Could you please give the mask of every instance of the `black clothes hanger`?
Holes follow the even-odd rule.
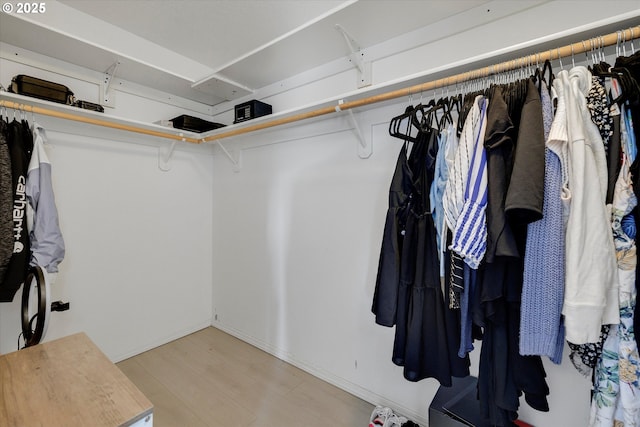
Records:
[[[606,77],[607,74],[610,74],[610,70],[611,66],[607,63],[603,61],[593,65],[590,70],[594,76],[602,77]]]
[[[542,76],[550,90],[555,79],[555,76],[552,69],[552,65],[550,60],[546,60],[543,67]],[[545,78],[545,72],[548,72],[548,77],[549,75],[548,82]]]
[[[411,142],[417,142],[419,138],[419,132],[420,128],[416,125],[415,112],[415,108],[411,105],[406,108],[404,113],[391,119],[389,126],[389,134],[394,137]]]
[[[452,97],[446,97],[443,101],[445,104],[443,109],[444,113],[440,119],[438,123],[438,128],[440,132],[449,124],[453,124],[453,119],[452,112],[455,104],[457,109],[457,100],[459,95],[456,95]]]
[[[617,79],[621,87],[622,91],[621,95],[617,98],[611,101],[621,106],[623,103],[628,102],[635,103],[640,102],[640,86],[637,80],[633,76],[630,70],[625,67],[616,67],[611,69],[610,73],[603,74],[603,76],[609,76]]]
[[[464,124],[469,113],[473,105],[475,98],[478,94],[478,92],[471,92],[464,95],[460,108],[459,112],[458,123],[457,129],[456,129],[458,137],[461,135]]]
[[[519,126],[520,114],[526,98],[528,90],[528,83],[531,78],[518,80],[501,86],[503,99],[507,105],[508,113],[512,120],[515,127]]]
[[[449,123],[454,124],[453,115],[454,111],[458,120],[456,130],[457,133],[459,128],[461,132],[460,123],[461,112],[463,101],[463,95],[460,93],[456,94],[447,98],[447,113],[446,118],[442,124],[443,126]]]
[[[445,116],[447,112],[447,104],[445,98],[441,98],[436,101],[432,101],[433,103],[430,109],[426,111],[426,121],[422,123],[423,125],[421,129],[426,132],[431,128],[436,128],[440,131],[440,122],[437,117],[437,111],[443,110]]]
[[[442,114],[441,118],[437,122],[437,127],[439,131],[442,131],[445,127],[447,123],[453,123],[453,119],[451,114],[449,97],[441,98],[441,105],[440,109],[442,110]]]
[[[455,110],[458,115],[459,115],[463,97],[462,94],[453,95],[450,99],[449,111],[452,112]]]
[[[542,70],[538,67],[537,67],[534,72],[534,73],[531,78],[534,82],[535,83],[536,83],[539,90],[541,89],[541,84],[543,80],[542,74]]]
[[[551,91],[552,84],[556,76],[553,73],[551,61],[547,59],[544,63],[542,69],[537,68],[533,76],[532,77],[535,84],[536,82],[539,93],[542,89],[542,83],[544,82],[547,88],[547,90]]]
[[[421,103],[417,105],[413,112],[413,120],[414,126],[418,129],[423,132],[427,131],[429,129],[432,118],[430,112],[436,104],[434,100],[432,99],[425,105]]]

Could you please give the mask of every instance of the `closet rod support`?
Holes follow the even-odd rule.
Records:
[[[236,159],[225,147],[222,143],[220,139],[215,140],[215,142],[221,149],[225,155],[232,164],[232,168],[234,172],[240,172],[242,167],[242,155],[240,150],[233,150],[237,157]]]
[[[176,145],[178,141],[174,140],[165,148],[159,146],[158,159],[158,165],[159,169],[165,172],[171,170],[171,161]],[[186,142],[185,137],[181,141]],[[181,133],[180,136],[184,136]]]
[[[351,123],[354,132],[358,140],[358,145],[357,147],[358,151],[358,155],[361,159],[365,159],[369,158],[372,154],[373,150],[371,143],[367,141],[352,110],[347,110],[349,119]]]

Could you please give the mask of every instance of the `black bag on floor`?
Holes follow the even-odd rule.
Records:
[[[71,105],[74,100],[74,94],[67,86],[37,78],[25,75],[17,75],[12,80],[9,90],[10,92],[27,96],[64,104]]]

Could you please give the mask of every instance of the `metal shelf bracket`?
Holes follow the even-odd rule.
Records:
[[[335,26],[336,30],[340,32],[344,39],[351,53],[349,56],[350,60],[358,70],[358,74],[357,87],[360,88],[372,85],[372,66],[371,61],[365,61],[365,53],[361,48],[359,43],[340,25],[336,24]]]
[[[115,77],[118,68],[121,62],[118,60],[111,65],[104,73],[103,77],[103,81],[100,86],[100,104],[104,106],[115,107],[115,99],[114,94],[110,92],[111,85]]]

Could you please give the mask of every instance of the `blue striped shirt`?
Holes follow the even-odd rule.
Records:
[[[480,111],[480,117],[474,129],[475,138],[467,183],[465,190],[464,203],[455,227],[451,249],[460,255],[469,267],[477,269],[485,254],[487,237],[486,210],[488,188],[487,181],[487,164],[486,151],[484,147],[484,139],[487,121],[486,116],[489,99],[479,96],[474,100]]]

